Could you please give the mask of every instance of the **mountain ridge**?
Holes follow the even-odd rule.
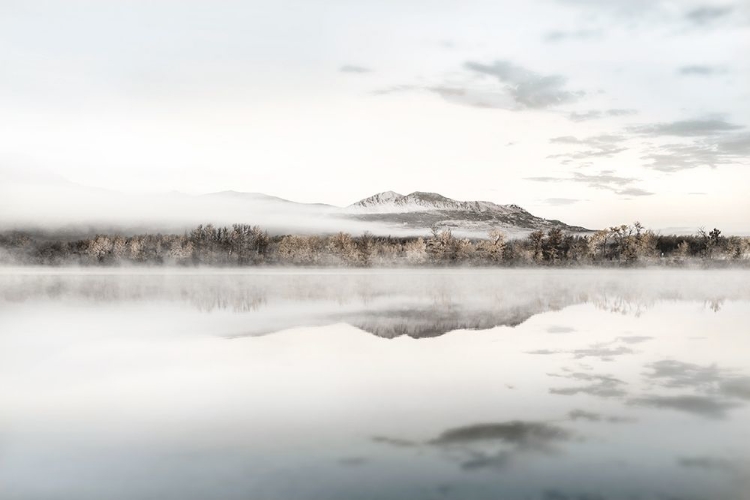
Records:
[[[447,229],[477,233],[486,232],[492,229],[500,229],[510,233],[557,228],[570,232],[590,232],[586,228],[566,224],[558,220],[541,218],[532,214],[516,204],[499,204],[487,201],[461,201],[452,199],[438,193],[418,191],[405,195],[392,191],[384,191],[358,201],[344,208],[343,212],[347,217],[359,220],[397,225],[402,228],[430,228]]]
[[[516,204],[506,204],[502,205],[487,201],[459,201],[434,192],[415,191],[407,195],[402,195],[393,191],[385,191],[363,199],[346,207],[352,209],[370,209],[378,207],[395,211],[399,211],[404,209],[417,211],[422,210],[461,210],[481,212],[492,210],[499,210],[511,212],[528,212]]]

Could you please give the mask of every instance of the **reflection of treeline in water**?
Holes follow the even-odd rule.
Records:
[[[36,236],[21,232],[0,234],[0,263],[40,265],[195,265],[226,266],[284,265],[371,267],[376,266],[429,266],[452,265],[494,266],[537,265],[620,265],[651,264],[678,265],[690,262],[749,264],[750,260],[750,239],[736,236],[724,237],[718,229],[687,236],[661,235],[636,224],[617,226],[586,235],[568,234],[558,228],[532,232],[526,238],[508,239],[500,230],[492,230],[485,239],[458,238],[450,232],[434,229],[429,237],[379,237],[368,233],[358,236],[343,233],[327,236],[286,235],[272,236],[256,226],[238,224],[228,227],[200,226],[184,234],[148,234],[129,236],[101,234],[91,238],[70,241]]]

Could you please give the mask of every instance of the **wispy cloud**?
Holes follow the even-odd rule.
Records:
[[[621,342],[628,344],[636,344],[648,341],[653,339],[655,337],[647,336],[642,336],[633,335],[629,336],[620,336],[615,339]]]
[[[579,172],[575,172],[569,177],[542,176],[530,177],[524,179],[537,182],[568,182],[581,183],[595,189],[609,190],[619,195],[626,196],[648,196],[654,193],[629,185],[641,180],[636,178],[619,176],[614,174],[609,171],[602,171],[597,174],[587,174]]]
[[[733,124],[718,118],[707,118],[701,119],[685,120],[645,125],[632,126],[627,129],[630,132],[640,135],[645,135],[653,137],[666,136],[695,137],[720,134],[726,132],[735,131],[744,128],[742,125]]]
[[[450,86],[441,85],[437,86],[426,87],[423,89],[438,95],[445,100],[452,103],[457,104],[481,108],[488,108],[509,109],[513,108],[513,104],[507,93],[500,89],[495,89],[464,87]]]
[[[629,116],[637,113],[637,111],[633,109],[609,109],[605,110],[591,110],[583,112],[570,112],[567,116],[571,121],[580,122],[611,117]]]
[[[385,95],[398,92],[419,91],[435,94],[450,103],[474,107],[513,110],[542,109],[575,101],[584,95],[584,91],[574,91],[566,89],[566,79],[560,75],[542,75],[507,61],[500,60],[489,64],[485,64],[469,61],[464,64],[461,72],[449,81],[443,81],[430,84],[408,84],[396,85],[374,91],[373,95]]]
[[[358,65],[348,64],[340,66],[339,71],[345,73],[353,73],[357,74],[368,73],[372,72],[372,69]]]
[[[647,162],[644,166],[663,172],[672,172],[701,167],[716,167],[720,165],[726,165],[743,163],[747,164],[750,157],[750,132],[725,136],[705,138],[688,144],[667,144],[654,147],[640,158]]]
[[[560,3],[582,7],[608,11],[615,14],[630,16],[640,14],[656,7],[658,3],[657,0],[559,0]]]
[[[562,206],[574,204],[579,202],[580,200],[572,198],[548,198],[543,201],[547,204],[554,206]]]
[[[605,14],[620,19],[622,27],[627,29],[648,24],[654,25],[668,22],[676,24],[688,25],[694,28],[712,29],[720,25],[724,19],[730,18],[740,10],[734,5],[729,5],[729,0],[722,4],[712,4],[707,0],[703,3],[690,2],[681,9],[674,7],[680,7],[680,2],[672,2],[668,0],[557,0],[562,4],[573,6],[593,12]]]
[[[550,143],[557,144],[582,146],[585,148],[572,152],[561,153],[547,156],[550,158],[565,158],[573,160],[581,160],[593,158],[611,157],[616,154],[628,150],[622,144],[626,139],[624,136],[604,134],[585,138],[579,138],[572,136],[567,136],[557,137],[550,139]]]
[[[464,67],[468,70],[477,74],[495,78],[503,87],[504,91],[510,95],[517,107],[524,108],[538,109],[576,101],[584,95],[584,91],[571,91],[566,88],[566,79],[560,75],[542,75],[521,66],[502,60],[498,60],[490,64],[486,64],[470,61],[465,63]]]
[[[422,88],[414,85],[390,85],[392,86],[377,89],[372,91],[371,94],[376,96],[392,94],[393,93],[406,92],[414,90],[418,90]]]
[[[705,65],[686,65],[678,68],[678,74],[685,76],[711,76],[720,74],[724,74],[728,71],[725,68],[717,66]]]
[[[697,25],[706,25],[714,22],[719,19],[727,16],[733,12],[733,7],[729,6],[701,6],[690,11],[686,14],[686,18],[693,23]]]
[[[561,31],[557,30],[546,33],[543,39],[548,42],[559,42],[569,40],[588,40],[598,38],[602,36],[602,32],[600,30],[596,30],[580,29],[582,30],[568,31]]]
[[[673,137],[681,139],[690,139],[690,141],[661,144],[657,141],[651,144],[640,158],[646,161],[645,167],[665,172],[673,172],[705,166],[714,167],[724,164],[746,163],[750,154],[750,133],[740,131],[746,128],[741,124],[732,123],[720,117],[707,117],[694,119],[638,125],[627,127],[626,131],[636,136],[645,137],[656,140],[666,137]]]
[[[617,193],[624,196],[649,196],[655,193],[640,188],[630,187],[620,190],[618,190]]]

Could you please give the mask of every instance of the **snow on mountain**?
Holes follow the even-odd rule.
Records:
[[[570,226],[559,221],[544,219],[533,215],[517,205],[513,204],[501,205],[486,201],[457,201],[437,193],[419,192],[403,195],[390,190],[364,199],[342,209],[342,215],[359,220],[383,223],[400,228],[422,229],[436,227],[440,229],[450,229],[457,232],[478,235],[495,228],[514,234],[522,234],[539,229],[546,230],[556,227],[573,232],[583,232],[587,230],[577,226]]]
[[[358,209],[375,209],[393,207],[395,208],[400,200],[404,198],[404,196],[393,191],[384,191],[386,192],[379,193],[364,199],[345,208]]]
[[[345,208],[355,213],[392,213],[419,212],[441,210],[475,212],[480,213],[484,212],[515,213],[525,211],[516,205],[498,205],[494,203],[485,201],[457,201],[436,193],[426,192],[414,192],[408,195],[404,195],[391,191],[386,191],[361,200]]]

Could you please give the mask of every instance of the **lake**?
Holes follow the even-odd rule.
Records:
[[[715,500],[750,499],[750,271],[734,270],[361,270],[64,270],[27,268],[0,270],[0,498],[7,500],[348,499]]]

